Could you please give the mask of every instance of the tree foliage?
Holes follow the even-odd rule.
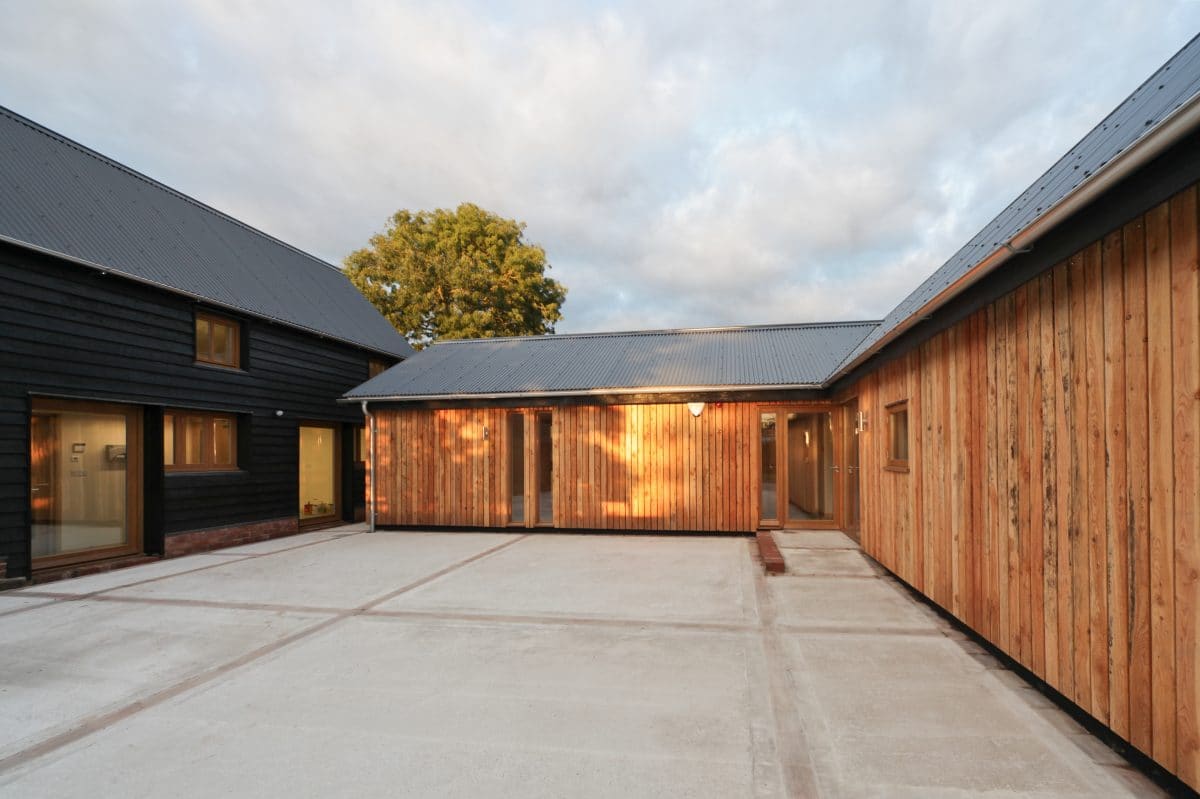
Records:
[[[436,339],[478,338],[554,333],[554,324],[560,320],[567,288],[544,273],[551,268],[543,248],[522,241],[525,224],[498,216],[466,202],[454,210],[416,211],[400,210],[393,215],[384,231],[371,237],[368,247],[352,252],[345,260],[345,272],[353,283],[418,350]]]

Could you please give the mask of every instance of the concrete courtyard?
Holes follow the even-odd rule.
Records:
[[[366,532],[350,526],[0,594],[0,795],[75,797],[347,796],[366,797],[1107,797],[1160,795],[1152,784],[886,576],[840,532],[778,535],[790,574],[765,578],[747,539],[542,534]]]

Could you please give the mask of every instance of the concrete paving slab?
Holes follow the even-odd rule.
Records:
[[[241,560],[212,556],[188,558],[215,567],[114,589],[94,600],[60,600],[0,618],[0,759],[0,795],[31,796],[594,796],[1113,797],[1162,795],[1044,701],[889,577],[762,576],[745,539],[432,533],[381,533],[334,538]],[[395,594],[375,611],[363,604]],[[832,548],[795,551],[842,555]]]
[[[804,576],[873,577],[882,573],[881,569],[859,551],[832,549],[807,549],[791,548],[782,550],[788,574]]]
[[[932,613],[919,605],[902,589],[889,579],[848,579],[833,577],[804,577],[784,576],[767,579],[767,585],[781,625],[838,627],[852,630],[901,629],[928,630]]]
[[[749,623],[756,620],[750,551],[747,539],[644,536],[594,536],[535,534],[518,545],[469,568],[381,605],[380,610],[445,610],[543,616]]]
[[[311,546],[282,550],[267,556],[220,564],[212,569],[112,591],[113,597],[163,599],[350,609],[455,563],[515,539],[516,535],[489,533],[409,533],[389,532],[336,538]]]
[[[89,716],[127,704],[164,686],[222,663],[314,623],[313,615],[202,608],[172,608],[168,611],[152,606],[84,600],[59,602],[0,619],[0,675],[0,758],[73,726]]]
[[[99,783],[111,794],[131,797],[239,795],[453,797],[751,796],[755,793],[747,660],[754,657],[754,638],[744,635],[541,626],[413,623],[395,618],[355,618],[271,655],[259,667],[232,673],[206,690],[178,698],[118,724],[89,744],[74,744],[59,757],[36,762],[7,776],[0,785],[15,795],[93,796]],[[113,769],[124,753],[166,748],[172,754],[159,769]]]
[[[813,531],[773,531],[773,536],[780,548],[833,549],[847,549],[858,550],[858,545],[850,537],[839,531],[811,530]]]
[[[0,592],[0,614],[6,613],[16,610],[39,606],[52,603],[56,600],[40,597],[35,597],[22,595],[19,591],[9,591],[5,592]]]

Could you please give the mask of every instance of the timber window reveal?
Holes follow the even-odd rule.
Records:
[[[163,441],[164,469],[168,471],[234,471],[238,469],[237,458],[237,421],[235,415],[185,411],[166,411],[163,418]]]
[[[240,325],[236,321],[204,312],[197,312],[195,316],[195,362],[232,368],[241,368],[240,341]]]
[[[904,400],[887,405],[888,427],[887,468],[895,470],[907,471],[909,467],[909,426],[908,401]]]
[[[368,379],[374,378],[385,371],[389,368],[388,364],[382,360],[374,358],[370,358],[368,361]]]

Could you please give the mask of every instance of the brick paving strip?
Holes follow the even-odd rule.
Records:
[[[465,558],[351,609],[338,609],[328,618],[231,660],[208,669],[119,708],[86,718],[71,729],[50,737],[31,746],[0,759],[0,773],[4,773],[102,730],[142,711],[156,706],[297,642],[311,637],[347,619],[359,617],[386,602],[499,552],[527,539],[530,534],[525,534]],[[93,594],[67,595],[58,601],[86,599],[111,599],[100,591]],[[261,557],[338,539],[330,538],[268,553],[257,553],[246,558]],[[125,585],[120,588],[157,581],[165,576]],[[205,566],[183,573],[193,573],[212,567]],[[238,561],[223,559],[216,566]]]

